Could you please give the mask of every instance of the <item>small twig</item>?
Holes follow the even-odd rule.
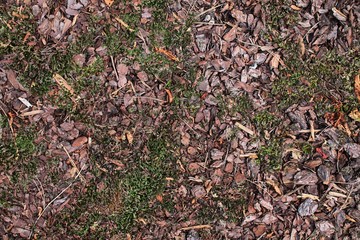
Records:
[[[311,133],[312,130],[310,129],[304,129],[306,130],[301,130],[297,131],[296,135],[297,134],[304,133]],[[313,132],[316,133],[322,131],[319,129],[313,129]]]
[[[311,142],[315,141],[315,136],[314,121],[312,120],[309,121],[310,127],[310,137],[309,141]]]
[[[80,175],[85,166],[85,164],[80,170],[78,174],[77,174],[72,182],[64,189],[54,198],[51,200],[41,212],[36,220],[33,225],[31,229],[31,232],[28,239],[32,239],[31,238],[34,232],[36,225],[37,224],[39,220],[43,215],[49,206],[57,199],[66,191],[71,187]]]
[[[119,77],[116,66],[115,65],[114,61],[113,56],[110,56],[112,64],[115,74],[117,80],[119,83]]]
[[[180,229],[180,230],[185,231],[195,229],[203,229],[205,228],[210,229],[213,227],[210,225],[194,225],[196,226],[185,227]]]
[[[220,5],[217,5],[202,12],[195,16],[195,20],[196,19],[205,14],[214,10],[219,7],[223,6],[223,4],[218,4]]]

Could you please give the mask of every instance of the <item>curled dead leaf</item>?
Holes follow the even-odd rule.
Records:
[[[170,90],[169,89],[165,89],[165,90],[167,94],[167,101],[168,103],[172,103],[173,101],[173,96]]]

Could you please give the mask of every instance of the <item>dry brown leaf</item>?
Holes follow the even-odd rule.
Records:
[[[163,54],[171,60],[178,62],[179,60],[176,56],[169,51],[163,48],[155,48],[156,52]]]
[[[7,70],[6,72],[7,78],[10,83],[14,88],[19,90],[26,91],[26,90],[21,84],[21,83],[17,81],[16,77],[16,73],[12,70]]]
[[[270,67],[273,69],[277,69],[279,65],[280,61],[280,55],[278,53],[274,53],[272,58],[270,62]]]
[[[271,179],[267,179],[266,182],[273,187],[276,192],[280,195],[282,195],[282,192],[277,183]]]
[[[114,0],[104,0],[104,3],[108,6],[110,7],[114,2]]]
[[[56,74],[53,75],[53,77],[56,82],[60,87],[64,88],[69,91],[73,96],[75,94],[74,90],[66,81],[62,76],[56,73]]]
[[[355,93],[358,100],[360,103],[360,74],[359,74],[355,76],[354,81],[355,82],[354,85]]]
[[[173,96],[170,90],[169,89],[165,89],[166,92],[168,96],[167,99],[168,103],[172,103],[173,101]]]

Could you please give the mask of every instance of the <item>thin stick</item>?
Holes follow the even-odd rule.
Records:
[[[85,166],[85,164],[80,170],[78,174],[76,176],[74,180],[64,189],[54,198],[48,203],[44,209],[40,214],[33,225],[32,228],[31,232],[28,239],[32,239],[31,238],[34,232],[36,225],[41,217],[42,217],[45,212],[53,202],[57,199],[66,191],[70,188],[80,175]]]
[[[110,56],[112,64],[115,74],[117,80],[119,83],[119,76],[117,72],[117,69],[114,62],[113,56]]]
[[[203,15],[214,10],[219,7],[223,6],[223,4],[218,4],[220,5],[217,5],[202,12],[195,16],[195,19],[198,18]]]
[[[210,225],[197,225],[195,226],[185,227],[180,229],[180,230],[185,231],[195,229],[202,229],[206,228],[210,229],[213,227]]]

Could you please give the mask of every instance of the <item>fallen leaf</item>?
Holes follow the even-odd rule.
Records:
[[[354,80],[355,82],[354,87],[356,96],[359,102],[360,102],[360,74],[359,74],[357,75],[356,75]]]
[[[6,73],[7,78],[10,83],[14,88],[24,91],[26,91],[26,89],[22,86],[20,82],[17,81],[16,77],[16,73],[12,70],[7,70]]]
[[[165,89],[166,92],[168,96],[167,95],[167,99],[168,103],[172,103],[173,101],[173,96],[170,90],[169,89]]]
[[[282,195],[282,192],[280,188],[279,189],[279,184],[273,180],[271,179],[267,179],[266,182],[273,187],[276,192],[280,195]]]
[[[114,2],[114,0],[104,0],[105,4],[110,7]]]
[[[163,48],[159,48],[155,47],[156,52],[161,53],[163,54],[171,60],[178,62],[179,60],[176,56],[169,51]]]
[[[54,79],[59,86],[66,89],[67,90],[73,95],[74,95],[74,90],[66,81],[62,76],[56,73],[53,76]]]
[[[277,69],[279,65],[280,61],[280,55],[278,53],[274,53],[272,58],[270,62],[270,67],[273,69]]]

